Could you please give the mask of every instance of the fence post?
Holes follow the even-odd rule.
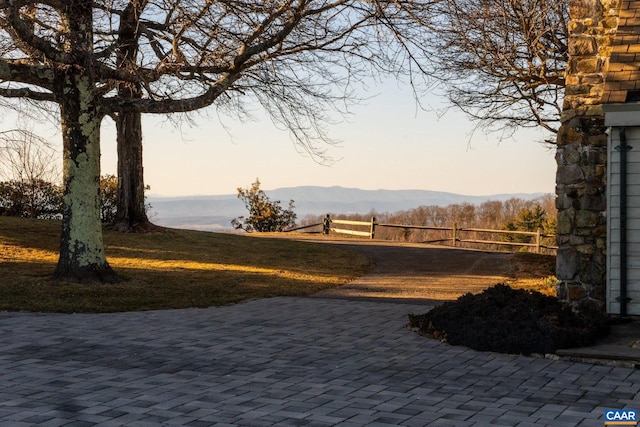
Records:
[[[375,228],[376,224],[375,222],[375,218],[373,215],[371,218],[370,235],[370,239],[374,239],[375,235]]]
[[[542,229],[540,226],[537,230],[536,237],[536,253],[540,253],[541,245],[541,235]]]
[[[452,246],[455,247],[456,247],[457,235],[457,222],[454,222],[452,230]]]
[[[328,235],[330,231],[330,227],[331,221],[330,216],[331,215],[327,214],[323,221],[323,234]]]

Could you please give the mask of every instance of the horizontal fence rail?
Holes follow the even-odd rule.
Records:
[[[537,254],[542,248],[555,250],[558,246],[543,244],[543,239],[555,237],[555,235],[545,234],[540,230],[533,232],[514,230],[497,230],[491,229],[458,227],[456,223],[451,227],[423,226],[400,224],[377,223],[374,216],[370,221],[360,221],[333,219],[327,214],[323,222],[290,229],[285,231],[295,231],[322,226],[322,232],[326,234],[333,233],[353,235],[375,239],[375,231],[377,227],[397,228],[405,231],[414,230],[442,231],[449,234],[446,238],[427,240],[422,243],[448,242],[455,247],[459,243],[484,244],[533,248]],[[478,233],[529,237],[530,241],[526,242],[464,238],[461,236],[465,233]],[[358,229],[339,227],[337,226],[350,226],[360,228]]]
[[[375,229],[376,225],[375,218],[373,216],[369,222],[359,221],[333,219],[332,220],[328,214],[325,220],[325,230],[332,232],[343,234],[355,235],[356,236],[367,237],[371,239],[375,238]],[[365,231],[356,230],[334,227],[333,224],[340,225],[348,225],[360,227],[366,227],[369,229]],[[326,223],[328,222],[328,229]]]
[[[308,224],[310,225],[301,226],[284,230],[284,232],[290,232],[303,230],[315,227],[318,227],[323,225],[323,223],[317,223],[313,224]]]

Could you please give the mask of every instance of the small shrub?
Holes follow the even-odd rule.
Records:
[[[597,339],[607,335],[610,328],[607,317],[603,313],[587,311],[576,312],[556,298],[536,292],[510,288],[509,286],[500,284],[486,290],[479,294],[465,294],[456,301],[443,304],[422,315],[409,315],[409,327],[433,338],[440,339],[454,345],[463,345],[479,351],[490,351],[513,354],[553,353],[558,349],[584,346],[593,344]]]
[[[36,179],[31,181],[23,180],[16,180],[5,182],[0,182],[0,215],[5,216],[11,216],[27,218],[48,219],[60,219],[62,210],[62,188],[58,185],[41,180]]]
[[[59,185],[42,180],[14,180],[12,181],[0,182],[0,215],[29,218],[46,219],[58,219],[62,218],[63,196],[63,188]],[[115,219],[117,211],[118,185],[118,178],[113,175],[105,175],[100,177],[100,211],[102,223],[111,223]]]
[[[114,222],[117,213],[118,193],[118,178],[113,175],[104,175],[100,177],[100,187],[99,192],[101,221],[105,224],[110,224]]]
[[[244,201],[245,206],[249,212],[249,217],[241,216],[232,220],[231,222],[234,228],[240,230],[244,230],[248,232],[279,232],[291,227],[295,226],[296,215],[293,210],[293,200],[289,200],[289,209],[283,209],[280,205],[280,201],[271,201],[260,187],[260,182],[257,178],[250,188],[244,189],[238,187],[238,198]]]

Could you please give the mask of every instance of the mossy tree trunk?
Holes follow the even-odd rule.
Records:
[[[107,262],[104,250],[100,213],[99,194],[100,159],[100,125],[102,117],[91,99],[92,88],[86,76],[67,76],[66,80],[68,84],[65,91],[65,96],[60,105],[64,152],[63,173],[64,190],[63,203],[63,219],[59,259],[54,276],[59,279],[87,282],[95,281],[110,282],[116,281],[117,277]]]
[[[100,152],[100,126],[103,116],[97,103],[99,98],[95,92],[95,86],[91,70],[80,65],[68,67],[58,73],[56,88],[61,114],[61,125],[63,140],[63,182],[64,186],[63,207],[63,218],[59,259],[54,275],[57,279],[87,282],[113,282],[119,279],[107,262],[103,242],[99,200]],[[68,47],[72,55],[82,57],[92,52],[92,8],[90,2],[75,1],[68,6],[73,9],[68,16],[72,17],[67,24],[69,28]]]

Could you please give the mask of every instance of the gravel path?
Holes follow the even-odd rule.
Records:
[[[476,293],[496,284],[505,282],[513,277],[515,267],[513,254],[434,246],[405,244],[399,243],[362,241],[356,242],[349,241],[345,242],[333,241],[332,243],[339,244],[368,256],[374,263],[374,267],[370,273],[344,286],[323,291],[316,295],[324,297],[379,298],[443,300],[453,300],[468,292]]]

